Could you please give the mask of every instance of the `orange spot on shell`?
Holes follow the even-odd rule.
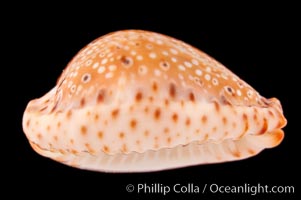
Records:
[[[148,98],[150,102],[153,102],[154,98],[151,96]]]
[[[103,135],[104,135],[102,131],[98,131],[97,135],[99,139],[103,139]]]
[[[268,113],[272,118],[274,117],[274,113],[273,112],[269,110]]]
[[[205,123],[209,120],[208,119],[206,115],[203,115],[201,119],[202,123],[206,124]]]
[[[108,146],[104,145],[103,147],[103,151],[106,153],[109,153],[110,150]]]
[[[127,153],[128,151],[128,149],[125,143],[124,145],[123,143],[121,151],[124,153]]]
[[[176,124],[178,120],[178,116],[175,112],[172,116],[172,119]]]
[[[37,137],[39,140],[42,139],[42,135],[43,134],[39,133],[38,132]]]
[[[53,138],[55,141],[58,141],[58,136],[56,135],[54,135]]]
[[[169,94],[171,98],[175,98],[176,96],[176,88],[175,84],[171,83],[169,86]]]
[[[30,119],[29,118],[26,122],[26,126],[29,127],[30,123]]]
[[[188,126],[191,124],[191,121],[189,117],[188,116],[185,122],[185,125]]]
[[[145,106],[144,111],[146,113],[148,113],[149,109],[147,106]]]
[[[167,134],[170,132],[169,128],[165,127],[164,129],[164,133]]]
[[[224,135],[226,138],[229,134],[229,132],[227,131],[226,132],[225,130]]]
[[[239,151],[235,151],[231,153],[233,154],[232,155],[235,157],[239,158],[241,155]]]
[[[58,151],[62,154],[65,154],[67,152],[63,149],[59,149]]]
[[[124,138],[125,134],[122,132],[119,133],[119,138],[122,139]]]
[[[214,101],[213,100],[214,107],[217,113],[218,112],[220,111],[220,106],[218,102]]]
[[[249,124],[247,115],[244,113],[242,117],[243,119],[244,125],[245,123],[245,128],[244,129],[241,136],[239,137],[242,137],[245,133],[246,135],[246,131],[247,132],[249,128]]]
[[[137,102],[140,102],[142,100],[142,96],[143,97],[141,92],[139,92],[137,93],[135,98]]]
[[[98,103],[102,103],[104,101],[105,95],[105,90],[100,90],[97,97],[97,101]]]
[[[85,105],[85,98],[82,98],[80,101],[80,107],[84,107]]]
[[[157,120],[160,118],[161,112],[160,108],[157,108],[154,113],[154,118]]]
[[[227,119],[228,118],[224,117],[222,119],[223,124],[226,125],[227,123]]]
[[[256,122],[258,118],[257,119],[257,115],[258,114],[254,113],[253,118],[254,121]]]
[[[130,127],[134,129],[135,129],[137,125],[137,121],[134,119],[133,118],[130,122]]]
[[[87,133],[87,127],[85,126],[81,126],[81,129],[80,130],[82,135],[86,135]]]
[[[195,101],[195,97],[193,93],[191,91],[189,94],[189,100],[193,102]]]
[[[91,147],[89,143],[85,143],[85,146],[89,153],[91,154],[95,154],[95,150]]]
[[[267,131],[268,127],[268,123],[266,118],[264,118],[263,121],[262,127],[258,134],[263,134]]]
[[[215,125],[212,129],[212,132],[216,132],[217,131],[217,127]]]
[[[116,110],[113,110],[111,114],[113,118],[116,118],[117,117],[119,113],[119,109],[114,109]]]
[[[149,134],[149,131],[147,130],[144,131],[144,135],[146,138]]]
[[[69,119],[70,119],[72,115],[72,111],[71,110],[68,110],[67,114],[66,112],[66,118]]]
[[[276,129],[278,130],[274,130],[273,136],[275,137],[273,137],[274,141],[274,146],[278,145],[283,139],[284,138],[284,134],[282,130],[280,129]]]
[[[71,153],[76,155],[77,153],[78,155],[78,151],[74,149],[71,149],[70,153],[71,151]]]
[[[166,98],[164,102],[166,107],[169,105],[169,100],[167,99]]]
[[[156,82],[155,81],[152,85],[152,87],[153,91],[157,91],[158,87]]]
[[[252,155],[256,154],[255,153],[255,151],[251,149],[248,149],[248,153]]]

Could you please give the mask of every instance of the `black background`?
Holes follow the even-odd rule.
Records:
[[[297,132],[292,131],[292,123],[289,115],[293,105],[289,103],[289,85],[293,66],[289,64],[287,54],[291,40],[291,25],[288,16],[282,12],[286,9],[280,5],[275,8],[256,6],[252,7],[244,6],[232,11],[226,9],[216,10],[214,6],[182,8],[177,10],[170,8],[151,8],[147,11],[138,7],[131,10],[119,4],[120,11],[101,6],[86,13],[81,10],[74,10],[68,7],[55,10],[46,11],[47,6],[41,6],[37,9],[25,10],[16,19],[9,23],[12,39],[10,55],[17,85],[13,93],[14,104],[13,109],[13,129],[9,131],[10,139],[3,142],[3,146],[9,145],[6,155],[13,161],[7,160],[9,183],[5,186],[14,187],[18,192],[20,188],[27,188],[23,196],[38,197],[37,191],[41,191],[45,196],[62,197],[75,197],[79,195],[90,196],[95,199],[112,198],[119,194],[126,198],[135,199],[145,198],[146,194],[129,193],[124,189],[127,184],[147,183],[145,184],[159,183],[168,185],[193,183],[199,185],[216,183],[222,185],[241,185],[246,183],[268,185],[295,185],[295,193],[298,193],[297,180]],[[265,97],[276,97],[281,100],[285,115],[289,122],[288,126],[284,129],[286,134],[283,143],[276,148],[264,151],[257,156],[246,160],[221,164],[205,165],[152,173],[122,174],[114,174],[85,171],[69,167],[40,156],[31,149],[22,130],[21,121],[24,109],[29,100],[42,96],[55,85],[57,78],[70,60],[81,48],[96,38],[110,32],[123,29],[143,29],[162,33],[180,39],[204,51],[222,63],[260,92]],[[186,199],[191,198],[201,199],[230,197],[239,199],[253,197],[249,195],[227,194],[197,194],[175,195],[177,199],[182,198]],[[272,198],[291,199],[297,194],[286,194],[262,195],[255,195],[256,199]],[[158,193],[155,198],[161,199],[166,198]]]

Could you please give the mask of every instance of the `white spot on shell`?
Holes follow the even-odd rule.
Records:
[[[143,56],[139,55],[135,58],[138,58],[136,59],[140,61],[143,60]]]
[[[192,59],[191,63],[192,61],[192,65],[193,64],[198,66],[199,64],[199,63],[196,59]]]
[[[122,62],[122,63],[125,68],[130,68],[133,64],[134,63],[132,58],[130,57],[122,57],[120,58]]]
[[[113,56],[113,53],[112,52],[108,54],[107,57],[109,58]]]
[[[171,61],[176,63],[177,61],[177,60],[174,56],[173,58],[172,56]]]
[[[242,94],[240,90],[238,89],[236,92],[238,96],[241,96]]]
[[[250,99],[253,95],[253,91],[252,90],[249,90],[247,91],[247,95]]]
[[[92,54],[93,50],[90,50],[86,52],[86,55],[88,55]]]
[[[76,89],[76,86],[77,85],[73,84],[70,89],[71,93],[74,93]]]
[[[90,59],[86,61],[85,66],[90,66],[92,63],[92,59],[91,61]]]
[[[240,88],[243,88],[243,85],[241,81],[238,81],[237,84]]]
[[[154,73],[156,76],[160,76],[161,75],[161,71],[157,69],[156,70],[155,68]]]
[[[97,62],[93,64],[92,68],[95,69],[99,66],[99,63]]]
[[[149,54],[149,57],[153,59],[154,59],[158,56],[153,52]]]
[[[73,83],[72,81],[69,81],[67,85],[67,88],[70,88]]]
[[[153,45],[151,44],[147,44],[146,47],[148,49],[152,49],[153,47]]]
[[[160,64],[159,63],[161,69],[165,71],[166,71],[170,68],[170,64],[166,61],[161,61]]]
[[[91,74],[87,73],[86,73],[82,75],[81,80],[83,83],[88,83],[91,79]]]
[[[170,52],[175,55],[178,54],[178,51],[172,48],[171,47]]]
[[[75,71],[72,76],[73,77],[75,77],[79,74],[77,73],[79,72]]]
[[[150,42],[154,42],[155,41],[154,37],[148,37],[148,39]]]
[[[210,81],[211,77],[209,74],[206,74],[205,76],[205,80]]]
[[[222,72],[221,76],[223,79],[228,80],[227,74],[223,73]]]
[[[109,72],[105,74],[105,78],[107,79],[112,78],[114,74],[111,72]]]
[[[102,65],[107,63],[108,59],[106,58],[102,60],[101,63]]]
[[[138,69],[138,73],[142,75],[145,75],[147,73],[148,69],[145,65],[140,65]]]
[[[191,68],[192,66],[192,64],[190,62],[186,61],[185,60],[184,64],[186,67]]]
[[[184,71],[187,69],[182,65],[178,65],[179,70]]]
[[[105,55],[104,51],[103,53],[102,51],[100,54],[99,52],[99,57],[103,58]]]
[[[135,56],[137,53],[137,52],[133,50],[132,52],[131,50],[131,55]]]
[[[159,45],[162,45],[163,44],[162,40],[159,40],[159,39],[155,42]]]
[[[102,73],[105,71],[105,67],[104,66],[100,66],[97,71],[97,72],[101,74]]]
[[[202,87],[203,85],[202,79],[201,81],[199,77],[194,77],[193,79],[194,83],[198,84],[197,85]]]
[[[231,95],[232,95],[234,91],[232,87],[228,86],[225,86],[224,88],[227,93]]]
[[[219,84],[218,80],[215,78],[212,79],[212,84],[216,86],[217,85]]]
[[[166,56],[170,55],[169,54],[167,51],[162,51],[162,54]]]
[[[202,74],[202,70],[198,69],[195,70],[196,75],[201,76]]]
[[[81,85],[79,85],[76,90],[76,95],[78,95],[83,88],[83,86]]]
[[[117,67],[116,65],[111,65],[107,68],[109,68],[109,71],[115,71]]]

